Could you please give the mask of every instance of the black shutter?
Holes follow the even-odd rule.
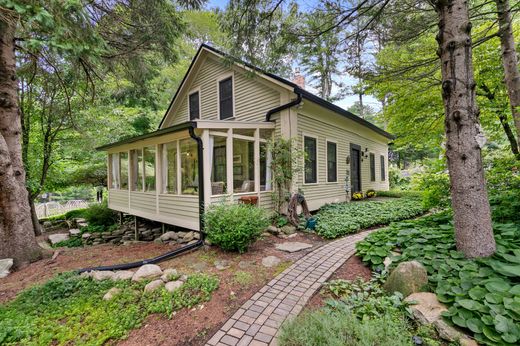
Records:
[[[305,183],[317,183],[317,154],[316,139],[309,137],[304,137],[304,149],[306,157],[305,164]]]
[[[201,118],[200,117],[199,96],[199,94],[200,93],[196,92],[189,95],[189,112],[190,120],[193,120]]]
[[[384,181],[386,180],[385,163],[385,158],[382,154],[380,157],[381,169],[381,180]]]
[[[371,181],[375,181],[376,180],[375,165],[375,155],[372,153],[370,153],[370,173]]]
[[[219,82],[219,96],[220,118],[221,120],[233,117],[233,99],[232,80],[232,76],[226,79]]]
[[[327,142],[327,181],[330,182],[336,182],[337,180],[337,147],[336,143],[331,142]]]

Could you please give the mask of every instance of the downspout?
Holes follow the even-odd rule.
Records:
[[[297,96],[298,97],[294,100],[290,102],[277,107],[270,110],[266,113],[265,119],[266,123],[271,121],[271,116],[276,113],[280,112],[284,110],[297,105],[301,103],[302,99],[302,94],[299,89],[295,88],[294,87],[294,92]]]
[[[198,182],[199,202],[199,230],[200,236],[197,242],[163,254],[156,257],[139,261],[116,265],[85,268],[78,270],[78,273],[93,271],[125,270],[135,268],[147,264],[154,264],[177,256],[184,253],[201,247],[204,243],[204,215],[205,209],[204,186],[204,173],[202,156],[203,158],[203,146],[202,139],[196,135],[194,130],[196,126],[196,123],[192,123],[190,127],[188,128],[191,139],[192,138],[197,142],[198,164],[198,176],[199,184]]]

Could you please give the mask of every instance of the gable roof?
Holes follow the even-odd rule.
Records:
[[[166,112],[159,126],[161,128],[172,106],[184,84],[194,65],[203,50],[206,50],[222,57],[227,58],[248,68],[259,74],[262,77],[276,81],[292,89],[296,94],[300,94],[304,98],[347,118],[360,124],[389,139],[395,139],[395,136],[389,133],[368,121],[332,103],[320,97],[313,94],[294,83],[284,78],[266,71],[258,67],[236,58],[207,44],[201,44],[190,65]]]

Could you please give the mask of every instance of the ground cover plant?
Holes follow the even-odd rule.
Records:
[[[316,216],[317,220],[316,231],[322,237],[330,239],[340,237],[348,234],[357,232],[361,229],[378,225],[383,225],[395,221],[411,218],[426,212],[417,198],[402,198],[383,201],[365,201],[353,203],[339,203],[326,205],[320,209]]]
[[[207,239],[212,243],[228,251],[237,251],[241,253],[245,252],[254,241],[259,238],[263,231],[269,224],[269,217],[264,209],[255,206],[244,204],[219,204],[210,206],[205,215],[205,222],[207,235]]]
[[[283,346],[310,345],[350,345],[354,346],[369,345],[414,345],[414,340],[420,340],[423,345],[435,345],[439,344],[435,339],[436,335],[426,328],[417,329],[411,322],[407,305],[402,300],[402,295],[396,294],[389,296],[382,290],[380,279],[374,279],[368,283],[360,279],[355,281],[335,280],[325,285],[325,292],[321,293],[335,298],[326,301],[326,306],[317,310],[305,313],[282,326],[279,344]]]
[[[182,287],[171,293],[162,288],[150,293],[143,293],[143,288],[146,282],[134,283],[127,281],[115,281],[109,280],[97,281],[71,273],[66,273],[57,276],[44,284],[33,287],[24,291],[13,301],[0,307],[0,345],[101,345],[108,341],[124,338],[130,330],[139,327],[146,316],[153,313],[167,314],[170,318],[173,312],[186,307],[190,307],[210,299],[211,293],[220,285],[217,278],[202,274],[196,274],[189,277]],[[122,292],[109,301],[105,301],[101,298],[112,287],[119,287]]]
[[[394,223],[387,228],[372,233],[363,241],[357,244],[357,254],[376,270],[382,270],[384,258],[390,255],[391,251],[397,249],[401,252],[392,265],[402,261],[417,260],[426,267],[429,277],[429,287],[449,309],[444,315],[447,320],[473,334],[478,342],[490,345],[514,345],[520,343],[520,224],[511,222],[504,217],[505,213],[500,213],[501,223],[494,223],[494,228],[497,250],[492,257],[473,260],[465,259],[462,253],[456,250],[451,213],[449,211],[416,220]]]

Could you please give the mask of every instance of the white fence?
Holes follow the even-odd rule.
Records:
[[[48,217],[65,213],[69,211],[77,209],[86,208],[89,206],[89,202],[82,200],[72,200],[65,203],[61,204],[57,202],[37,203],[35,206],[38,219],[40,219]]]

